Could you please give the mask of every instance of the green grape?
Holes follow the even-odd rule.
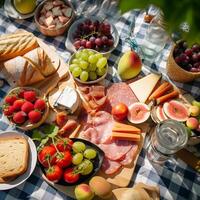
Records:
[[[81,58],[81,51],[77,51],[79,52],[76,52],[75,57],[76,58],[78,59]]]
[[[97,67],[101,69],[105,67],[107,63],[107,59],[104,57],[103,57],[98,60],[96,66],[97,64]]]
[[[87,69],[87,68],[89,64],[89,63],[83,60],[81,62],[80,60],[79,66],[83,69]]]
[[[69,67],[70,72],[74,72],[72,71],[77,67],[79,66],[76,64],[71,64]]]
[[[85,159],[78,167],[78,168],[81,172],[82,175],[87,175],[91,173],[94,167],[93,168],[93,163],[89,160]]]
[[[82,142],[77,142],[79,141],[75,142],[74,142],[72,146],[73,151],[76,153],[84,152],[86,148],[85,144]]]
[[[96,64],[90,64],[88,68],[90,72],[91,71],[96,71],[96,67],[97,69]]]
[[[94,71],[90,71],[92,72],[89,72],[89,79],[92,80],[92,81],[97,79],[97,76],[95,72]]]
[[[72,60],[72,64],[79,64],[79,59],[76,58]]]
[[[81,55],[81,59],[85,61],[88,61],[88,54],[86,52],[82,52]]]
[[[78,165],[82,162],[83,158],[83,154],[81,153],[77,153],[73,156],[72,161],[72,162],[74,165]]]
[[[90,55],[88,59],[88,61],[92,64],[96,63],[98,59],[93,55]]]
[[[95,57],[98,59],[102,58],[104,56],[100,53],[98,53],[94,55],[96,56]]]
[[[81,75],[80,76],[80,80],[84,81],[85,83],[88,79],[88,75],[89,76],[87,71],[82,71]]]
[[[92,51],[88,51],[89,56],[90,55],[94,55],[95,53]]]
[[[97,153],[94,149],[86,149],[84,152],[84,157],[88,159],[94,159],[96,157]]]
[[[72,72],[72,75],[75,77],[79,77],[82,71],[80,67],[75,67]]]
[[[97,68],[96,72],[98,76],[103,76],[106,72],[106,68],[102,68],[101,70],[101,68]]]
[[[84,49],[80,52],[83,52],[88,54],[89,53],[88,49]]]

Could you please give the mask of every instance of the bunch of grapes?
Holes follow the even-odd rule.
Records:
[[[84,49],[77,52],[71,62],[69,67],[70,71],[75,78],[79,78],[80,80],[85,82],[89,81],[93,81],[104,75],[106,73],[107,63],[107,59],[100,53],[96,53],[93,51],[88,49]]]
[[[77,50],[81,48],[95,49],[95,50],[103,52],[109,51],[112,46],[113,48],[114,42],[114,41],[113,37],[111,33],[111,27],[109,23],[105,22],[100,22],[97,20],[93,22],[89,19],[87,19],[82,23],[78,24],[77,29],[74,34],[73,36],[74,42],[73,44]]]
[[[176,63],[184,69],[191,72],[200,72],[200,45],[198,44],[193,44],[191,48],[189,48],[187,43],[184,41],[182,41],[178,43],[174,50],[173,55]]]

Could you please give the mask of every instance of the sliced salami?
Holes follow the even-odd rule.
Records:
[[[138,149],[138,145],[134,144],[136,145],[133,145],[129,152],[126,154],[124,159],[120,161],[120,164],[124,166],[131,164],[133,160],[136,156]]]
[[[104,173],[110,175],[110,174],[114,174],[116,172],[121,168],[121,164],[118,162],[112,161],[107,158],[104,158],[103,163],[101,169]]]

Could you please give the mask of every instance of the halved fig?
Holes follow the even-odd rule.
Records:
[[[165,114],[163,108],[163,106],[161,105],[157,107],[156,110],[156,116],[160,122],[168,119],[168,118]]]
[[[182,122],[186,121],[189,116],[189,111],[187,107],[182,103],[178,101],[174,100],[171,100],[171,101],[164,103],[163,108],[164,112],[167,116],[168,117],[171,119]]]
[[[128,110],[128,115],[127,117],[130,122],[135,124],[139,124],[144,122],[148,119],[150,115],[150,111],[149,107],[146,104],[138,102],[136,103],[131,104],[128,108],[129,112]]]

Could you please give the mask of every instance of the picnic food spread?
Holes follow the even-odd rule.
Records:
[[[113,46],[115,41],[111,31],[111,25],[105,22],[85,20],[74,33],[73,44],[77,50],[70,58],[68,64],[59,57],[56,52],[31,33],[24,31],[20,31],[0,36],[0,50],[1,71],[13,89],[8,92],[3,101],[3,114],[9,123],[31,135],[37,147],[37,159],[41,171],[41,175],[47,183],[61,191],[65,190],[71,196],[81,200],[89,200],[94,198],[111,199],[115,196],[118,200],[123,199],[159,199],[159,188],[139,183],[132,188],[127,188],[130,182],[141,150],[150,126],[171,119],[183,123],[189,134],[200,134],[200,103],[194,100],[191,105],[183,96],[182,92],[172,83],[164,79],[160,74],[150,73],[143,77],[139,75],[142,68],[142,61],[139,54],[133,50],[127,51],[119,58],[117,72],[123,81],[107,85],[103,82],[109,69],[108,57],[104,53],[110,50]],[[0,185],[5,182],[9,184],[27,171],[29,164],[30,149],[27,140],[23,136],[0,138]],[[45,2],[39,13],[39,24],[50,29],[56,29],[67,23],[72,14],[72,9],[63,1],[56,0]],[[191,58],[195,68],[189,71],[198,72],[197,62],[193,60],[198,56],[197,47],[192,46],[194,53]],[[175,59],[178,64],[181,56],[178,52]],[[184,54],[190,54],[187,48]],[[176,47],[176,51],[180,50]]]

